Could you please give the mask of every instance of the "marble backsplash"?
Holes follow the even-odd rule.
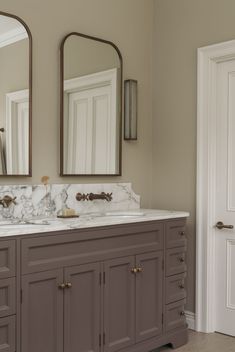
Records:
[[[133,192],[131,183],[108,183],[106,184],[52,184],[47,186],[41,185],[0,185],[0,198],[3,198],[6,194],[12,197],[16,197],[16,205],[12,205],[8,208],[4,208],[0,205],[0,219],[8,217],[18,219],[29,218],[39,216],[57,215],[63,208],[74,208],[77,214],[81,214],[97,212],[102,212],[124,210],[132,210],[140,208],[140,197]],[[76,201],[76,193],[90,193],[100,193],[102,192],[112,193],[112,199],[109,203],[105,200],[81,201]]]

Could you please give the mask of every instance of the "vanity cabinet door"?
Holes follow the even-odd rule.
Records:
[[[135,265],[135,256],[119,258],[104,263],[104,271],[105,275],[104,290],[104,351],[113,352],[131,345],[135,343],[135,274],[131,272]]]
[[[161,335],[162,331],[162,315],[163,311],[162,306],[163,273],[163,268],[162,264],[163,260],[163,252],[154,252],[152,253],[147,253],[136,256],[136,266],[138,271],[136,275],[136,341],[139,342],[149,338]]]
[[[23,276],[22,281],[22,322],[21,326],[22,330],[22,352],[63,352],[63,289],[59,288],[59,286],[63,281],[63,270],[61,269]]]
[[[100,279],[100,263],[93,263],[95,264],[90,264],[71,267],[65,269],[65,284],[67,286],[64,291],[65,296],[64,307],[64,316],[65,322],[64,329],[65,347],[64,352],[98,352],[100,347],[99,345],[100,327],[101,284]]]

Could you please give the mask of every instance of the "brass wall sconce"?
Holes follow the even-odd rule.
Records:
[[[124,85],[124,140],[137,140],[137,82],[136,80],[128,79],[130,80],[125,80]]]

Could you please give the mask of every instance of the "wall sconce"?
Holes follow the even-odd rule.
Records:
[[[124,140],[137,140],[137,81],[135,80],[125,80],[124,85]]]

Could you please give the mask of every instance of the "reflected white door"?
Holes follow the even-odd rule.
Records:
[[[234,225],[234,229],[216,229],[216,261],[215,265],[216,285],[216,331],[230,335],[235,336],[235,60],[231,60],[217,65],[217,76],[218,82],[217,87],[217,124],[216,128],[217,132],[216,153],[216,221],[221,221],[226,225]]]
[[[69,109],[68,122],[68,157],[67,170],[72,174],[104,174],[115,173],[116,165],[115,159],[116,151],[116,115],[113,115],[111,109],[111,87],[108,85],[96,88],[89,88],[83,91],[68,93],[68,100]]]
[[[5,121],[6,129],[6,158],[7,174],[28,174],[29,168],[29,90],[22,90],[6,94],[6,117],[5,115],[6,123]]]

